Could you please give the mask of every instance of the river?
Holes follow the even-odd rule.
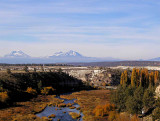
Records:
[[[51,121],[58,121],[56,120],[60,119],[60,121],[78,121],[76,120],[78,119],[74,119],[69,115],[69,111],[70,112],[80,113],[81,115],[81,116],[78,120],[79,121],[83,121],[83,113],[76,109],[78,107],[80,107],[76,102],[75,104],[74,101],[75,99],[70,100],[61,98],[58,96],[57,98],[64,100],[64,102],[65,104],[72,103],[70,104],[74,103],[74,104],[72,105],[76,107],[75,109],[71,109],[68,107],[61,107],[51,106],[47,106],[41,113],[35,114],[39,117],[47,117],[51,115],[51,114],[55,114],[57,116]]]

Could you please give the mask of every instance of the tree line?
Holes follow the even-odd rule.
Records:
[[[118,111],[119,112],[128,112],[129,114],[136,115],[143,115],[147,114],[147,112],[151,111],[153,120],[160,119],[160,99],[155,98],[155,89],[160,83],[159,71],[150,71],[146,69],[140,69],[132,68],[134,69],[130,72],[129,70],[125,70],[121,75],[120,84],[117,89],[117,90],[112,92],[111,99],[112,103],[115,104]]]

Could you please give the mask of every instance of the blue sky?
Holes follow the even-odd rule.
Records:
[[[51,55],[55,52],[60,51],[74,50],[86,56],[97,57],[112,57],[124,59],[144,59],[156,57],[160,57],[160,46],[159,48],[160,42],[160,1],[156,0],[87,0],[0,0],[0,56],[2,56],[9,52],[13,50],[21,50],[30,55],[38,57],[43,56]]]

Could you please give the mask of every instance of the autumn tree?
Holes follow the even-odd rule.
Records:
[[[155,85],[157,85],[159,82],[159,72],[157,71],[155,71],[154,80]]]
[[[34,89],[31,88],[33,87],[28,87],[26,91],[28,93],[33,94],[31,95],[36,95],[37,93],[38,92]]]
[[[136,86],[137,75],[136,74],[136,70],[137,69],[133,68],[131,78],[131,86],[134,87]]]
[[[136,69],[136,86],[138,87],[140,84],[140,70],[138,69]]]
[[[121,79],[120,83],[122,86],[126,86],[128,83],[128,74],[126,69],[121,75]]]
[[[122,73],[121,76],[120,84],[123,85],[124,83],[124,73]]]
[[[149,75],[149,84],[150,86],[154,86],[154,72],[151,72]]]
[[[52,93],[56,90],[54,88],[50,87],[44,87],[41,91],[42,94],[45,95],[54,94]]]
[[[0,102],[5,103],[6,103],[9,98],[8,93],[9,92],[3,91],[5,92],[0,92]]]
[[[140,79],[140,85],[143,87],[147,88],[149,84],[149,74],[147,69],[143,69],[141,70]]]

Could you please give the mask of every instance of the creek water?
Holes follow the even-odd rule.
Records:
[[[72,103],[70,104],[74,103],[74,104],[72,105],[76,107],[75,109],[71,109],[68,107],[61,107],[51,106],[47,106],[41,113],[35,114],[39,117],[45,117],[43,116],[47,117],[51,115],[51,114],[55,114],[57,116],[54,118],[52,118],[52,121],[58,121],[56,120],[60,119],[60,121],[83,121],[82,117],[83,117],[83,113],[76,109],[78,107],[80,107],[76,102],[75,104],[74,101],[75,99],[70,100],[61,98],[60,97],[56,97],[65,101],[64,102],[65,104]],[[81,115],[81,117],[78,119],[74,119],[69,115],[69,111],[70,112],[80,113]],[[67,113],[64,113],[65,112]]]

